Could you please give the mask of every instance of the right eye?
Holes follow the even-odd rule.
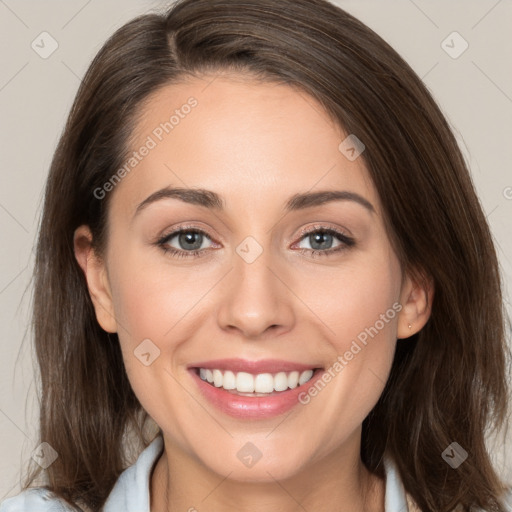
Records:
[[[203,245],[205,238],[211,239],[206,232],[194,227],[183,227],[183,226],[165,235],[157,241],[157,244],[164,252],[177,257],[194,257],[206,251]],[[171,242],[175,239],[178,247],[171,245]]]

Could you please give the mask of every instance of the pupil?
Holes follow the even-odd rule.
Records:
[[[200,237],[203,236],[199,233],[195,233],[189,232],[188,233],[179,235],[179,239],[180,245],[185,246],[184,248],[186,248],[194,250],[198,249],[201,247],[202,241]],[[194,240],[195,236],[199,238],[199,242],[196,241],[194,246]],[[186,247],[186,244],[193,244],[193,247]]]
[[[314,243],[311,243],[311,247],[314,249],[322,249],[329,248],[329,242],[333,241],[332,240],[332,235],[328,233],[322,232],[321,232],[310,236],[310,243],[312,239]],[[319,246],[320,247],[318,247],[313,246],[318,242]],[[327,239],[327,243],[325,241],[326,237]]]
[[[328,233],[322,232],[310,235],[310,241],[312,248],[316,250],[321,249],[329,248],[330,242],[332,242],[332,235]],[[194,250],[198,249],[202,246],[201,234],[199,233],[188,232],[188,233],[179,235],[179,243],[185,245],[190,244],[193,246],[187,248]]]

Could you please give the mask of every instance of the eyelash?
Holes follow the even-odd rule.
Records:
[[[304,248],[297,250],[301,254],[309,253],[313,257],[320,257],[333,255],[333,254],[347,249],[355,245],[355,240],[342,232],[335,229],[315,225],[313,229],[302,231],[300,235],[299,241],[311,234],[320,233],[332,235],[342,244],[334,249],[318,250]],[[202,234],[211,239],[205,231],[192,226],[181,226],[181,227],[162,237],[155,244],[165,252],[173,257],[183,258],[199,256],[207,250],[204,249],[198,249],[191,251],[184,251],[170,247],[166,244],[177,235],[184,233]]]

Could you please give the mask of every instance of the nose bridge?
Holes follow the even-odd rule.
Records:
[[[263,333],[271,326],[285,330],[290,328],[294,317],[290,300],[291,294],[281,280],[276,275],[276,259],[279,255],[274,255],[271,250],[269,238],[262,235],[257,238],[253,236],[247,236],[235,249],[233,256],[233,269],[228,275],[229,282],[225,289],[220,308],[218,320],[221,328],[237,328],[247,337],[255,337]]]

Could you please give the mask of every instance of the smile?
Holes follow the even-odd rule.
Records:
[[[268,419],[284,413],[301,403],[297,397],[323,375],[324,369],[318,365],[310,365],[285,361],[273,360],[250,361],[239,359],[224,359],[219,360],[197,363],[188,367],[189,372],[203,397],[220,412],[239,419]]]
[[[262,395],[276,392],[280,392],[295,388],[308,382],[313,377],[314,369],[309,369],[301,372],[297,371],[274,373],[261,373],[254,375],[250,373],[244,372],[223,371],[219,369],[212,369],[199,368],[199,374],[200,378],[216,387],[220,387],[227,391],[231,391],[248,394],[248,396],[258,394]]]

